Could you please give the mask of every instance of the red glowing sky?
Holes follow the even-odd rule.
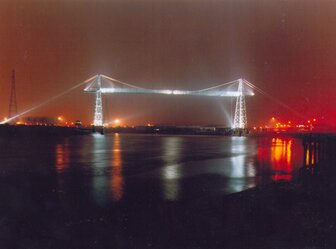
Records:
[[[142,87],[184,89],[198,89],[226,82],[242,76],[305,117],[315,117],[331,124],[336,121],[336,28],[336,1],[286,0],[279,1],[231,0],[220,1],[214,0],[144,0],[78,1],[72,0],[50,1],[1,0],[0,8],[0,118],[6,117],[8,111],[11,70],[15,67],[17,78],[17,95],[19,111],[23,111],[100,72],[113,77]],[[232,101],[213,98],[123,95],[105,97],[106,119],[120,118],[134,124],[150,122],[176,124],[216,124],[227,123],[223,109],[230,113]],[[64,115],[68,120],[79,119],[90,123],[93,113],[93,96],[78,90],[30,114],[51,116]],[[285,119],[300,119],[297,115],[268,98],[257,93],[254,97],[247,99],[249,124],[256,124],[275,116]]]

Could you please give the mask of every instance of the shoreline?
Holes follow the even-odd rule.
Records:
[[[113,134],[117,133],[124,134],[138,134],[161,135],[173,135],[208,136],[246,137],[258,138],[267,137],[289,137],[301,139],[333,139],[336,137],[336,133],[301,132],[295,133],[278,133],[274,132],[260,133],[255,133],[248,130],[242,130],[234,131],[229,128],[218,128],[215,130],[203,130],[198,127],[184,127],[184,128],[173,126],[151,126],[127,127],[105,128],[102,130],[101,128],[87,127],[60,126],[52,125],[0,125],[0,136],[20,136],[24,137],[29,136],[61,136],[82,135],[86,135],[98,133],[105,134]]]

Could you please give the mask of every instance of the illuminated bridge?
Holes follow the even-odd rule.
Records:
[[[233,81],[210,87],[198,90],[168,89],[151,89],[140,87],[124,82],[112,78],[102,74],[98,74],[80,83],[75,85],[64,91],[51,97],[44,101],[14,116],[9,117],[0,123],[3,124],[13,121],[19,117],[35,110],[59,98],[84,85],[86,85],[84,91],[90,93],[95,93],[96,96],[93,125],[97,127],[103,127],[103,115],[102,94],[156,94],[190,96],[204,96],[221,98],[222,97],[236,97],[236,102],[235,113],[233,123],[233,128],[238,129],[242,129],[247,128],[247,121],[245,96],[254,96],[254,89],[263,94],[268,94],[246,80],[241,78]]]
[[[217,97],[236,97],[236,102],[235,113],[234,117],[233,128],[238,129],[243,129],[247,127],[247,120],[246,109],[245,96],[253,96],[254,94],[253,89],[256,87],[251,83],[244,79],[239,79],[229,82],[214,86],[199,90],[164,89],[149,89],[140,87],[124,82],[112,78],[102,74],[99,74],[85,81],[87,85],[84,92],[95,93],[96,97],[94,115],[94,126],[99,127],[103,127],[103,115],[102,94],[153,94],[176,95],[202,96]]]

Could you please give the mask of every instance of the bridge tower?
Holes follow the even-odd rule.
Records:
[[[238,95],[236,101],[235,113],[234,120],[234,127],[232,128],[239,129],[243,129],[247,128],[247,121],[246,108],[245,97],[243,93],[243,79],[239,79],[238,90]]]
[[[98,74],[97,79],[97,83],[96,98],[95,105],[94,122],[94,126],[97,127],[103,127],[103,111],[102,100],[101,83],[101,76],[102,75]]]
[[[11,85],[11,89],[9,105],[8,115],[8,119],[14,117],[16,114],[17,116],[17,108],[16,93],[16,89],[15,74],[15,70],[12,71]]]

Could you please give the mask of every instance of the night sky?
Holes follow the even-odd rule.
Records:
[[[295,112],[290,111],[271,99],[256,92],[256,96],[247,98],[248,121],[251,126],[264,123],[273,116],[286,120],[302,120],[315,117],[322,122],[333,124],[336,119],[336,0],[290,0],[286,1],[268,0],[261,1],[243,0],[113,0],[109,1],[63,0],[35,1],[0,0],[0,118],[7,116],[8,111],[11,70],[15,68],[17,79],[17,96],[19,113],[96,74],[101,73],[142,87],[173,89],[201,89],[242,77],[256,85],[275,98],[291,107]],[[118,118],[130,124],[160,123],[165,124],[225,124],[235,102],[230,99],[199,97],[127,95],[109,95],[104,98],[105,113],[108,120]],[[82,92],[82,87],[70,94],[28,115],[31,116],[53,116],[64,115],[68,121],[78,119],[88,122],[92,122],[94,96]],[[299,112],[303,117],[294,113]]]

